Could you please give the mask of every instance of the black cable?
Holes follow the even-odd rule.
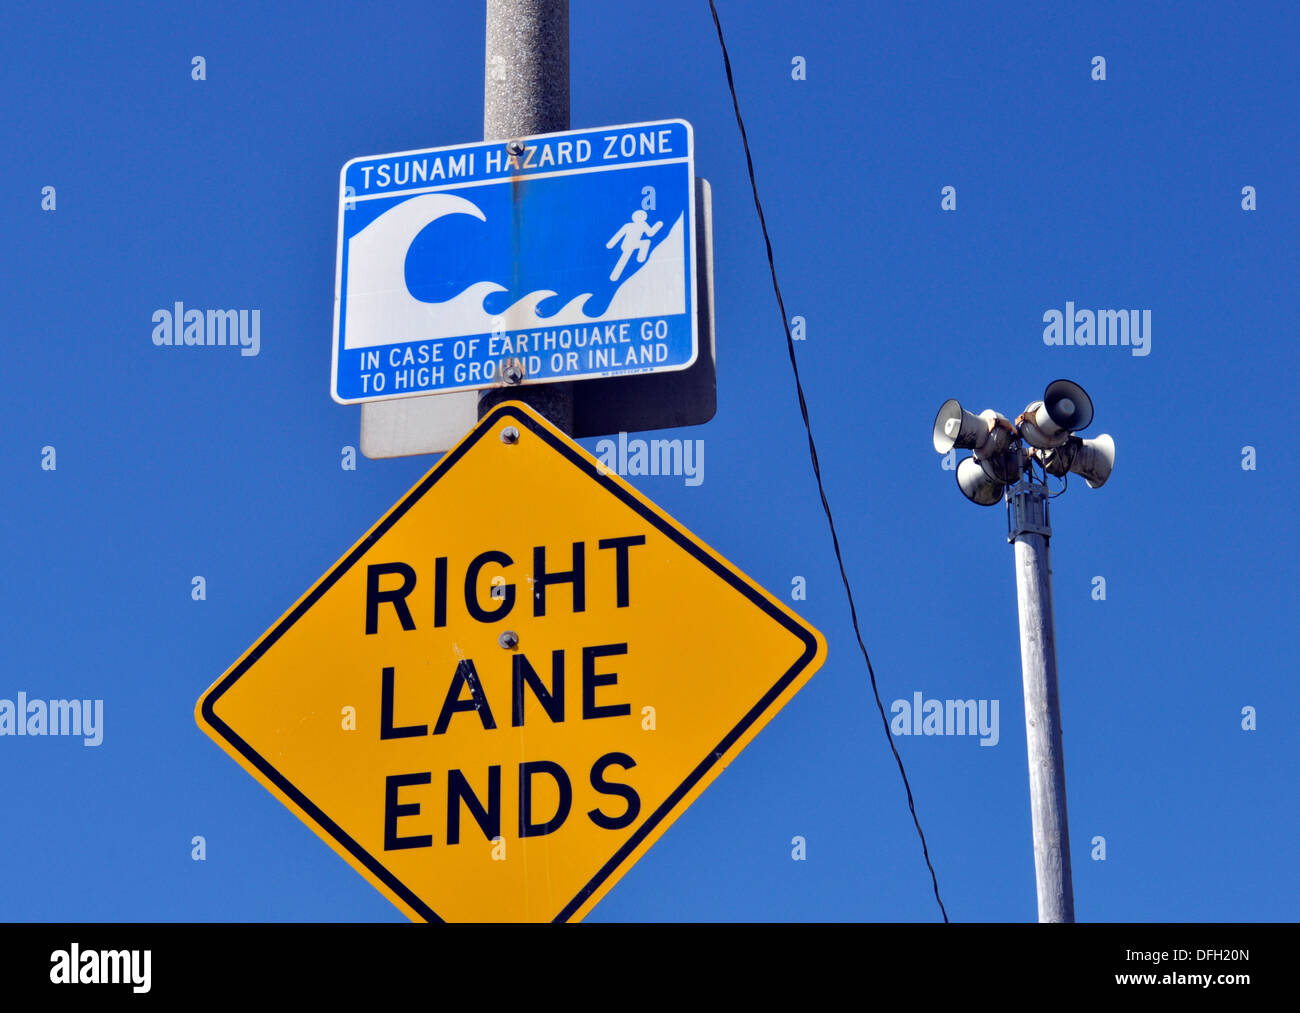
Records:
[[[810,456],[823,508],[827,519],[840,572],[849,604],[854,631],[869,672],[871,684],[886,736],[903,780],[909,808],[922,845],[924,860],[931,876],[934,894],[946,924],[949,919],[940,896],[936,876],[916,811],[912,791],[900,756],[895,746],[878,688],[875,673],[862,637],[851,587],[845,568],[833,518],[824,487],[805,397],[800,378],[787,315],[777,279],[772,248],[758,192],[750,149],[737,98],[732,69],[714,1],[709,1],[722,53],[727,80],[744,149],[755,204],[765,242],[775,295],[780,309],[803,422],[807,431]]]

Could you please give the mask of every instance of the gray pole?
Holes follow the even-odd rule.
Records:
[[[1044,486],[1023,481],[1007,491],[1009,526],[1008,540],[1014,543],[1035,864],[1039,922],[1074,922],[1074,911],[1058,680],[1048,542],[1051,533]]]
[[[484,119],[484,140],[508,140],[569,129],[569,0],[486,0],[486,57]],[[563,431],[571,434],[573,412],[572,383],[564,382],[519,387],[505,386],[481,392],[479,403],[479,418],[499,401],[518,400],[530,405]],[[512,329],[510,320],[504,321],[505,329]]]

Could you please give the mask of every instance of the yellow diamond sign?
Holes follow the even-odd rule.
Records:
[[[216,742],[412,919],[459,921],[574,921],[587,913],[821,665],[827,651],[821,635],[532,410],[512,402],[495,408],[398,503],[200,698],[196,721]]]

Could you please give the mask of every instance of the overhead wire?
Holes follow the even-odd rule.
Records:
[[[917,816],[914,798],[902,759],[895,745],[878,687],[876,676],[861,631],[853,595],[842,554],[834,520],[824,486],[806,399],[801,381],[789,322],[777,277],[772,246],[757,186],[752,156],[738,101],[732,68],[714,0],[708,0],[718,37],[728,85],[743,146],[755,205],[765,244],[774,291],[781,314],[800,410],[807,434],[810,457],[823,509],[826,516],[841,577],[847,597],[854,632],[869,673],[871,686],[884,730],[905,788],[908,806],[921,844],[924,860],[930,875],[934,895],[946,924],[949,920],[940,892],[925,836]]]

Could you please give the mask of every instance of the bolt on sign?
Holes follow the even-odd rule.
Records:
[[[416,921],[563,921],[581,919],[817,670],[827,654],[823,636],[531,409],[507,402],[487,415],[199,699],[195,714],[200,727],[401,910]]]

